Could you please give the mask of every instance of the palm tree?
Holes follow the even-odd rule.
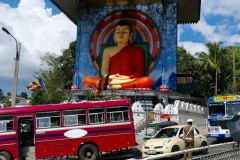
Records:
[[[222,42],[217,42],[219,43],[213,42],[209,42],[204,45],[208,48],[208,53],[202,52],[196,53],[196,54],[199,58],[199,59],[202,63],[203,66],[205,70],[211,70],[215,72],[215,80],[214,95],[217,95],[217,90],[218,84],[217,86],[218,78],[218,74],[222,73],[221,72],[220,66],[223,54],[223,50],[221,46],[222,44]]]

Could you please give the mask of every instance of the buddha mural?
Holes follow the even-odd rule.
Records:
[[[137,88],[152,89],[153,84],[154,82],[152,78],[146,75],[145,70],[145,62],[144,57],[145,59],[144,51],[141,47],[131,44],[134,34],[132,27],[128,22],[124,20],[120,20],[115,26],[113,35],[114,37],[115,45],[105,48],[103,52],[102,61],[100,67],[100,71],[101,77],[87,77],[83,78],[82,83],[83,86],[89,84],[101,90],[105,90],[110,88],[113,89],[124,89]]]

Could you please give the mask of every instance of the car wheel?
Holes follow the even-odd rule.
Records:
[[[95,145],[91,144],[86,144],[84,145],[80,148],[80,149],[78,153],[78,156],[79,160],[94,160],[98,159],[99,155],[99,151],[97,147]]]
[[[201,152],[199,153],[203,154],[207,154],[208,153],[208,149],[204,149],[199,151]],[[206,144],[208,143],[204,141],[201,143],[201,147],[209,146]]]
[[[6,152],[7,151],[4,151],[0,152],[0,160],[11,160],[12,159],[10,153]]]
[[[175,152],[180,151],[179,147],[177,146],[173,146],[171,150],[171,152]],[[180,158],[181,155],[179,155],[181,154],[177,155],[170,157],[175,160]]]

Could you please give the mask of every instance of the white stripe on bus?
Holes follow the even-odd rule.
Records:
[[[9,143],[11,144],[7,143],[9,144],[0,144],[1,148],[3,146],[7,146],[16,145],[16,143]]]
[[[0,136],[9,135],[13,135],[17,133],[14,131],[11,132],[8,132],[0,133]]]

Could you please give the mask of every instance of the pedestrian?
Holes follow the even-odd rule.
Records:
[[[195,127],[192,126],[193,120],[194,119],[188,119],[187,121],[188,125],[185,127],[184,127],[183,131],[183,135],[185,138],[185,149],[189,149],[194,148],[194,136],[198,135],[197,134]],[[185,152],[184,155],[183,159],[186,160],[191,160],[192,158],[192,152]]]

